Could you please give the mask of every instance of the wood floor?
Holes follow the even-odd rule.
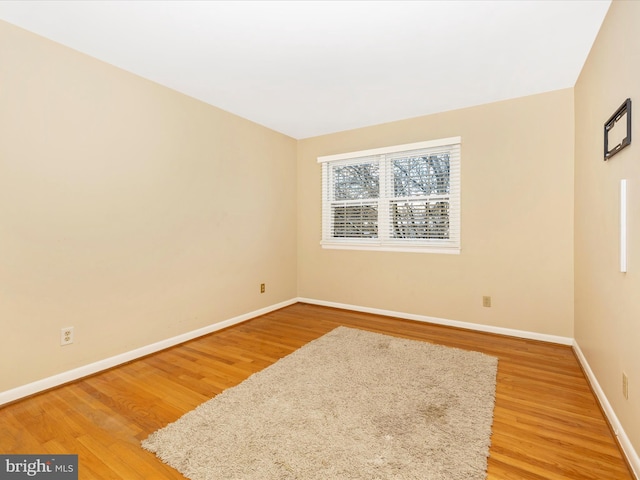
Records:
[[[582,479],[609,480],[634,478],[629,470],[570,347],[555,345],[304,304],[291,306],[108,371],[15,403],[0,409],[0,454],[78,453],[80,479],[183,479],[180,474],[140,448],[140,440],[225,389],[238,383],[310,341],[341,325],[482,352],[499,357],[497,390],[492,439],[488,468],[488,479]]]

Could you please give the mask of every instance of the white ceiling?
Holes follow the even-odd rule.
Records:
[[[303,138],[574,86],[610,4],[610,0],[381,1],[0,1],[0,18],[119,67],[298,139]]]

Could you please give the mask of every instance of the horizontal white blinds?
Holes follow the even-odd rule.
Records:
[[[389,167],[386,196],[389,200],[390,215],[389,238],[393,240],[401,239],[412,240],[431,240],[457,247],[459,243],[460,230],[459,225],[460,152],[459,145],[429,148],[394,154],[385,156]]]
[[[344,154],[318,158],[323,165],[323,246],[348,245],[427,247],[459,249],[460,239],[460,137],[445,140],[458,142],[444,145],[444,141],[424,142],[408,145],[420,147],[409,149],[407,145],[400,146],[400,152],[389,147],[375,151],[356,152],[350,156]]]

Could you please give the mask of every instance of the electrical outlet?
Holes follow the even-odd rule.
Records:
[[[483,295],[482,300],[483,307],[491,307],[491,296],[484,296]]]
[[[70,327],[65,327],[61,329],[60,345],[63,346],[68,345],[73,343],[74,337],[74,327],[72,326]]]
[[[265,293],[266,289],[266,287],[265,283],[261,283],[260,286],[260,293]]]
[[[623,371],[622,376],[622,391],[624,398],[628,400],[629,396],[628,385],[628,379],[627,375]]]

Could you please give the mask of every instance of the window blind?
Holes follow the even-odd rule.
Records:
[[[323,230],[322,245],[327,248],[340,248],[427,251],[458,254],[460,246],[460,137],[446,139],[318,158],[323,170],[322,226]]]

